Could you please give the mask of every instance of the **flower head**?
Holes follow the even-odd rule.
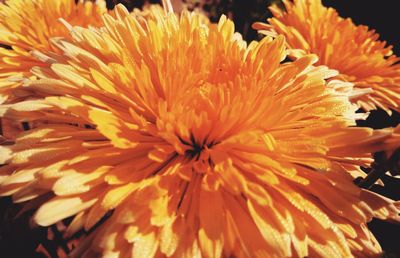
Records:
[[[284,0],[285,11],[276,6],[269,7],[274,17],[268,20],[269,24],[257,23],[253,26],[266,34],[275,33],[285,35],[289,48],[293,49],[292,54],[297,57],[304,54],[313,53],[319,56],[318,64],[327,66],[340,72],[340,78],[355,84],[355,89],[353,100],[366,111],[379,107],[390,113],[390,109],[400,111],[400,69],[399,58],[392,53],[392,46],[387,46],[386,42],[378,41],[379,35],[373,30],[369,30],[367,26],[356,26],[351,19],[345,19],[339,16],[335,9],[323,7],[321,0]]]
[[[21,84],[10,79],[10,78],[22,76],[31,77],[30,69],[34,66],[44,66],[44,61],[32,56],[32,51],[58,51],[51,43],[51,38],[58,37],[69,37],[69,32],[65,25],[60,21],[60,18],[72,25],[77,25],[85,27],[91,25],[96,26],[101,24],[101,14],[106,12],[105,4],[104,0],[95,2],[79,0],[76,4],[76,0],[54,0],[50,1],[42,0],[9,0],[4,3],[0,3],[0,43],[8,48],[0,48],[0,58],[1,62],[0,71],[0,104],[10,98],[10,90]]]
[[[117,6],[115,18],[106,14],[103,18],[105,26],[99,29],[71,28],[71,39],[56,39],[55,46],[62,53],[48,58],[49,66],[33,68],[33,74],[40,79],[25,83],[25,88],[40,98],[0,106],[0,116],[37,123],[36,127],[17,136],[14,145],[0,146],[0,195],[13,195],[14,202],[30,201],[30,207],[39,207],[33,219],[38,225],[47,226],[74,215],[67,232],[69,236],[81,228],[90,229],[104,216],[113,210],[109,218],[76,249],[75,255],[99,253],[105,256],[127,257],[221,257],[311,256],[340,257],[360,254],[369,255],[380,253],[380,247],[365,225],[372,217],[398,220],[397,203],[355,186],[348,170],[367,161],[370,142],[385,137],[365,128],[355,128],[356,108],[349,102],[347,92],[351,84],[333,80],[327,83],[325,79],[336,74],[324,67],[313,67],[316,57],[308,54],[292,62],[284,62],[286,53],[284,37],[268,38],[247,45],[234,30],[233,23],[222,16],[218,24],[208,24],[200,14],[184,12],[180,17],[171,13],[144,20],[128,13],[122,6]]]
[[[28,92],[21,88],[21,76],[33,79],[33,75],[31,72],[32,67],[37,66],[45,66],[46,64],[43,56],[35,56],[32,54],[38,51],[46,52],[55,52],[60,51],[52,45],[51,40],[55,37],[70,37],[69,29],[59,20],[61,19],[72,25],[77,25],[86,27],[90,25],[97,26],[101,24],[101,14],[106,13],[105,0],[100,0],[95,3],[90,1],[82,0],[77,1],[73,0],[10,0],[0,4],[0,58],[1,62],[0,69],[0,103],[11,103],[26,98],[34,98],[31,92]],[[0,134],[7,139],[14,139],[15,134],[24,130],[23,124],[6,119],[0,120]],[[32,125],[25,124],[25,128]]]

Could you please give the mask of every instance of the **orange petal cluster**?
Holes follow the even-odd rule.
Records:
[[[69,37],[69,32],[65,25],[59,20],[62,19],[72,25],[77,25],[85,27],[89,25],[97,26],[101,24],[101,14],[106,13],[105,0],[94,2],[80,0],[77,4],[75,0],[56,0],[52,1],[38,0],[10,0],[0,4],[0,43],[7,47],[0,49],[0,102],[4,102],[9,96],[9,91],[15,83],[8,77],[16,77],[20,76],[31,77],[30,69],[34,66],[43,66],[45,60],[40,60],[32,55],[32,51],[58,51],[51,43],[51,38],[62,37]]]
[[[385,131],[376,132],[371,129],[354,127],[357,107],[349,101],[352,84],[332,79],[338,73],[323,66],[314,66],[319,60],[313,55],[305,55],[292,62],[286,62],[286,41],[280,36],[274,39],[268,37],[248,45],[234,29],[233,22],[223,16],[217,24],[211,24],[197,13],[183,12],[180,16],[151,9],[148,19],[130,13],[120,4],[113,15],[103,14],[101,28],[69,26],[70,36],[52,38],[52,51],[39,49],[32,54],[45,63],[30,70],[35,79],[25,80],[23,90],[35,97],[18,99],[0,105],[0,117],[19,122],[29,122],[33,127],[17,135],[14,142],[0,145],[0,196],[12,196],[14,202],[26,202],[27,207],[37,209],[32,219],[37,225],[48,226],[72,216],[66,235],[71,236],[82,229],[95,229],[73,252],[74,257],[293,257],[332,257],[373,256],[381,253],[380,246],[365,224],[373,218],[399,221],[399,203],[355,186],[350,173],[360,165],[369,164],[371,147],[391,136]],[[103,217],[108,217],[105,223],[95,227]],[[13,95],[20,89],[11,89]]]
[[[34,56],[33,53],[40,51],[46,52],[53,51],[58,51],[51,43],[52,38],[61,37],[70,37],[69,31],[63,23],[62,20],[67,22],[72,25],[77,25],[86,27],[90,25],[97,26],[101,25],[101,15],[107,11],[104,0],[100,0],[95,3],[90,1],[60,0],[10,0],[0,4],[0,103],[11,103],[15,100],[20,100],[24,98],[33,98],[32,94],[21,88],[21,77],[35,79],[30,71],[33,66],[45,66],[45,61],[41,55]],[[6,139],[13,139],[17,133],[23,130],[23,126],[7,119],[2,119],[0,122],[0,132]]]
[[[396,150],[400,149],[400,125],[396,126],[391,133],[391,137],[386,138],[378,147],[379,150],[383,150],[387,151],[387,156],[391,156]],[[400,162],[399,165],[400,167]]]
[[[400,69],[399,58],[392,53],[392,46],[387,46],[386,42],[378,40],[379,36],[374,30],[370,30],[367,26],[356,26],[350,18],[345,19],[339,16],[336,10],[332,8],[327,8],[322,5],[321,0],[283,0],[284,10],[276,5],[269,7],[274,17],[267,20],[269,24],[257,23],[252,26],[265,34],[277,33],[285,36],[292,55],[296,57],[314,52],[319,58],[318,64],[327,66],[340,72],[339,78],[355,83],[355,90],[351,99],[366,111],[378,108],[382,108],[389,113],[393,110],[400,111]]]

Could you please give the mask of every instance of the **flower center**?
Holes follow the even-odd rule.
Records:
[[[189,147],[185,152],[185,156],[188,160],[196,162],[199,162],[211,164],[213,162],[211,162],[209,150],[218,143],[216,143],[212,141],[208,141],[205,138],[202,142],[196,141],[193,135],[191,135],[190,140],[190,142],[185,141],[181,139],[180,139],[182,143],[183,144]]]
[[[195,143],[191,145],[193,147],[190,149],[185,151],[185,156],[189,158],[189,159],[193,159],[197,160],[199,159],[201,155],[204,150],[208,150],[211,146],[205,145],[201,145],[197,143]]]

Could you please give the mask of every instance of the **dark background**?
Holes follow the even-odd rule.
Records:
[[[400,2],[396,0],[384,0],[378,1],[366,0],[326,0],[322,2],[327,6],[333,7],[338,10],[339,14],[343,17],[351,17],[356,24],[368,25],[371,29],[375,29],[381,36],[381,39],[388,42],[389,44],[394,46],[394,51],[396,55],[400,55],[400,48],[399,44],[400,40],[400,11],[399,6]]]

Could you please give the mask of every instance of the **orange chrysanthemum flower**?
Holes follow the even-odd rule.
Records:
[[[281,10],[278,6],[269,7],[275,17],[268,19],[269,24],[257,23],[253,27],[266,34],[275,33],[285,35],[289,48],[293,49],[292,54],[298,56],[309,53],[317,54],[319,58],[318,64],[325,65],[340,72],[340,78],[355,83],[354,102],[367,111],[379,107],[390,113],[390,109],[400,111],[400,69],[399,58],[392,54],[392,46],[387,46],[386,42],[378,41],[379,35],[365,26],[356,26],[351,19],[345,19],[339,16],[335,9],[323,7],[321,0],[284,0],[285,10]]]
[[[353,255],[373,255],[381,252],[379,245],[365,224],[373,218],[398,220],[398,204],[354,185],[348,169],[367,161],[370,142],[384,139],[385,135],[373,135],[373,130],[355,127],[356,109],[349,101],[346,92],[351,85],[333,79],[328,83],[324,80],[336,73],[323,67],[314,67],[316,56],[308,55],[289,63],[281,63],[286,58],[285,39],[267,37],[248,46],[234,30],[233,23],[222,16],[218,24],[207,24],[202,16],[192,13],[158,15],[147,21],[130,14],[121,6],[117,6],[115,17],[103,15],[105,27],[98,29],[71,28],[71,39],[55,39],[55,46],[64,54],[45,57],[51,67],[35,67],[32,73],[40,79],[25,83],[24,88],[39,98],[0,105],[0,116],[19,121],[37,122],[38,126],[17,136],[15,144],[0,146],[0,195],[13,195],[14,202],[28,202],[29,207],[39,207],[33,219],[38,225],[47,226],[74,215],[67,231],[68,236],[82,228],[91,229],[106,213],[110,217],[75,250],[75,256],[100,254],[109,257],[237,257],[298,256],[349,257]]]
[[[31,77],[30,69],[34,66],[44,66],[43,60],[38,60],[37,57],[33,57],[31,52],[35,50],[40,51],[58,51],[50,42],[52,37],[69,37],[69,32],[59,19],[61,18],[73,25],[77,25],[86,27],[90,25],[101,25],[101,14],[106,13],[105,0],[94,2],[79,0],[77,4],[75,0],[54,0],[50,1],[42,0],[9,0],[4,3],[0,3],[0,43],[9,48],[0,48],[0,104],[12,96],[10,96],[10,90],[21,84],[17,82],[13,82],[10,78],[22,76]]]
[[[59,51],[50,42],[52,37],[70,37],[69,31],[62,23],[59,19],[63,19],[73,25],[77,25],[86,27],[90,25],[96,26],[101,25],[101,14],[106,13],[105,0],[100,0],[95,3],[89,1],[61,0],[10,0],[0,4],[0,103],[12,103],[14,99],[29,98],[33,97],[30,92],[27,92],[22,89],[16,91],[14,90],[22,84],[14,79],[23,76],[30,78],[32,75],[30,71],[32,67],[46,65],[40,57],[34,57],[31,51]],[[22,124],[13,123],[12,121],[4,119],[0,121],[0,134],[7,139],[13,139],[16,133],[23,130]]]

